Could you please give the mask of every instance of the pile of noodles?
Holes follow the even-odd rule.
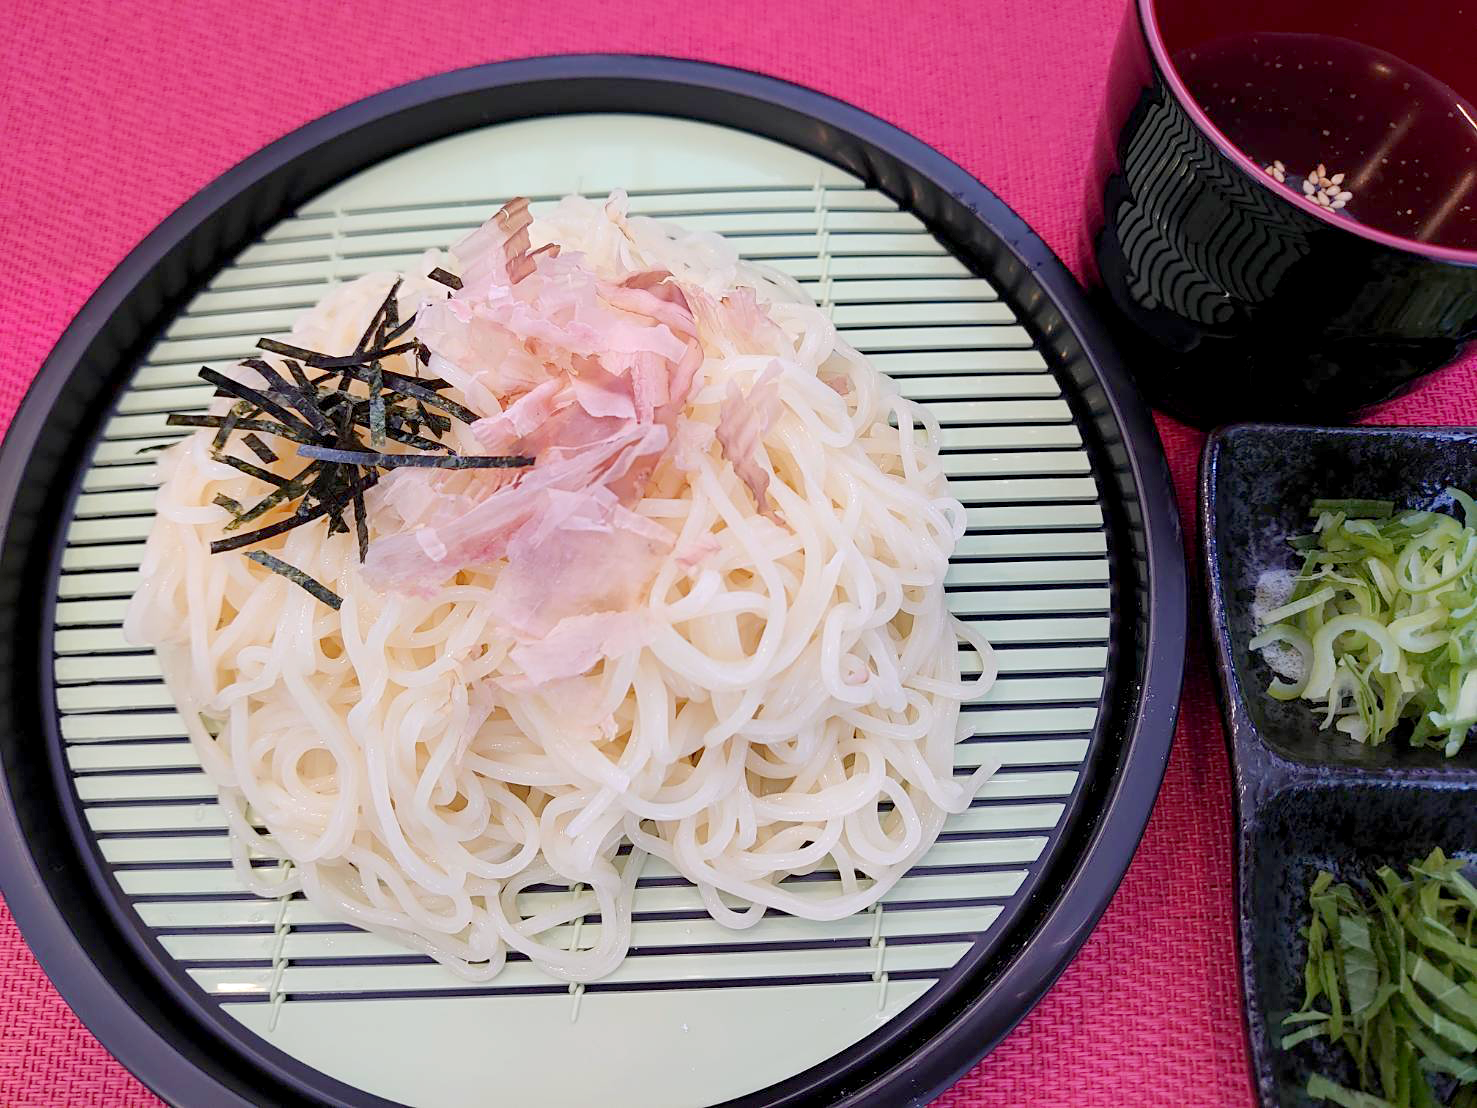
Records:
[[[238,553],[208,553],[230,518],[216,496],[251,504],[267,487],[212,457],[213,431],[202,430],[161,456],[157,514],[125,632],[152,646],[229,820],[235,869],[252,890],[271,897],[299,888],[324,914],[392,937],[477,980],[497,974],[511,949],[566,981],[592,981],[616,968],[631,942],[633,893],[647,854],[691,880],[715,920],[741,929],[771,910],[833,921],[873,905],[935,841],[947,813],[966,809],[987,772],[954,778],[961,701],[984,693],[995,675],[988,644],[948,614],[943,581],[966,514],[947,492],[933,422],[852,348],[797,283],[741,260],[722,238],[626,214],[619,193],[605,204],[570,197],[530,226],[525,204],[513,203],[452,251],[406,276],[398,298],[455,397],[484,419],[454,426],[446,441],[460,451],[530,451],[536,460],[527,471],[396,471],[369,493],[370,555],[361,566],[354,536],[303,525],[261,545],[343,597],[339,611]],[[395,278],[383,273],[335,289],[295,324],[292,341],[329,353],[350,352]],[[980,653],[981,678],[960,681],[959,639]],[[463,275],[456,294],[422,276],[439,263]],[[582,948],[569,950],[565,924],[594,914]],[[274,438],[280,474],[302,464],[292,444]],[[290,860],[284,870],[252,868],[251,857]]]

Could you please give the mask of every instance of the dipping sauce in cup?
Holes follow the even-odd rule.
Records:
[[[1140,385],[1154,404],[1200,427],[1242,419],[1338,421],[1398,395],[1455,358],[1477,329],[1477,113],[1465,95],[1477,89],[1477,59],[1459,47],[1477,22],[1441,0],[1412,0],[1397,7],[1365,0],[1341,3],[1255,0],[1239,7],[1186,0],[1137,0],[1117,44],[1089,206],[1089,234],[1103,292]]]

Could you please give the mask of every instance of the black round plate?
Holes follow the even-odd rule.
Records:
[[[165,1099],[180,1104],[385,1103],[325,1077],[245,1032],[210,1004],[142,931],[102,866],[62,775],[51,632],[66,503],[89,459],[92,442],[143,351],[188,297],[248,242],[323,189],[400,151],[464,130],[521,118],[594,111],[668,115],[725,125],[786,143],[839,166],[916,214],[953,253],[1000,289],[1036,341],[1062,386],[1103,486],[1115,611],[1109,675],[1083,784],[1037,877],[1036,889],[916,1005],[826,1063],[741,1101],[744,1105],[891,1104],[922,1101],[946,1087],[1021,1020],[1076,953],[1122,878],[1145,827],[1168,757],[1185,650],[1186,577],[1175,501],[1154,426],[1076,281],[1039,238],[987,188],[934,150],[871,115],[815,92],[755,74],[704,64],[651,57],[569,56],[488,65],[431,78],[360,101],[290,134],[229,171],[178,210],[130,254],[84,306],[43,366],[0,450],[0,873],[7,902],[39,960],[64,997],[110,1050]]]

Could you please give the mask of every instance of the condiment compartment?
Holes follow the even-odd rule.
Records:
[[[1301,560],[1287,545],[1287,537],[1310,531],[1309,503],[1316,498],[1364,498],[1394,501],[1401,508],[1449,508],[1442,492],[1449,486],[1477,490],[1477,432],[1447,429],[1369,428],[1330,429],[1243,424],[1215,433],[1208,441],[1202,465],[1202,529],[1211,602],[1211,628],[1216,640],[1224,702],[1234,741],[1262,743],[1274,759],[1320,770],[1342,766],[1381,775],[1411,773],[1424,778],[1477,769],[1477,740],[1470,741],[1450,760],[1439,749],[1410,747],[1398,734],[1377,747],[1359,744],[1338,733],[1320,730],[1320,714],[1305,701],[1279,702],[1265,694],[1274,672],[1248,644],[1259,630],[1254,612],[1259,585],[1271,574],[1296,572]]]
[[[1407,865],[1439,847],[1449,855],[1477,862],[1477,777],[1467,781],[1375,783],[1366,779],[1290,784],[1242,812],[1240,934],[1252,1062],[1263,1103],[1290,1108],[1316,1104],[1304,1091],[1312,1070],[1353,1088],[1357,1077],[1347,1050],[1319,1038],[1283,1051],[1284,1018],[1301,1007],[1304,993],[1303,971],[1308,945],[1303,933],[1309,922],[1309,887],[1321,869],[1329,871],[1339,882],[1369,880],[1380,865],[1389,865],[1403,875]]]

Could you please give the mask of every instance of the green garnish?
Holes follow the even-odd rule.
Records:
[[[1438,847],[1423,860],[1410,864],[1406,879],[1387,866],[1377,870],[1375,881],[1361,886],[1335,882],[1330,872],[1320,872],[1309,890],[1310,921],[1303,933],[1308,942],[1303,1008],[1284,1020],[1283,1050],[1317,1037],[1347,1048],[1358,1074],[1358,1089],[1349,1089],[1316,1072],[1308,1079],[1308,1096],[1350,1108],[1422,1108],[1440,1103],[1427,1077],[1433,1075],[1456,1089],[1448,1108],[1477,1107],[1477,889],[1462,875],[1463,859],[1448,859]]]
[[[1443,512],[1396,510],[1392,502],[1362,499],[1318,500],[1313,502],[1314,532],[1288,540],[1304,561],[1288,601],[1262,616],[1263,629],[1249,644],[1256,651],[1276,643],[1301,657],[1301,673],[1295,682],[1273,681],[1267,692],[1277,700],[1306,699],[1323,709],[1323,728],[1334,727],[1357,741],[1380,745],[1402,722],[1411,722],[1410,745],[1440,747],[1449,758],[1457,753],[1477,720],[1477,502],[1459,489],[1445,491],[1464,510],[1464,523]]]

